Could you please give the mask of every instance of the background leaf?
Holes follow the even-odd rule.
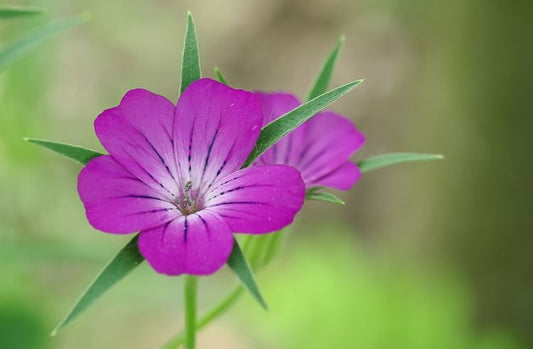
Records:
[[[329,85],[336,61],[339,53],[345,41],[345,37],[341,36],[338,40],[334,48],[324,63],[321,70],[316,79],[308,95],[307,100],[310,100],[324,93],[328,90]]]
[[[336,100],[347,93],[360,84],[364,80],[357,80],[334,89],[319,96],[294,109],[268,124],[262,129],[255,147],[243,166],[244,167],[248,166],[264,152],[284,136]]]
[[[201,73],[199,51],[197,36],[192,14],[188,11],[187,19],[187,23],[182,58],[181,81],[180,92],[182,93],[192,82],[201,78]]]
[[[79,16],[55,22],[45,24],[35,29],[19,39],[7,45],[0,50],[0,72],[4,70],[8,65],[29,51],[33,49],[43,42],[64,31],[88,20],[90,17],[88,14]]]
[[[137,243],[138,235],[136,235],[115,257],[101,272],[87,289],[81,296],[66,316],[50,335],[56,336],[60,331],[68,325],[79,315],[104,293],[110,288],[123,278],[143,261],[144,259],[138,250]]]
[[[12,6],[6,5],[2,5],[0,8],[0,19],[7,19],[26,16],[41,14],[44,12],[43,9],[35,7]]]
[[[29,138],[24,138],[25,141],[38,145],[50,150],[84,165],[88,163],[92,159],[99,156],[104,155],[100,153],[93,150],[87,149],[80,146],[72,145],[64,143],[61,143],[44,140]]]
[[[384,167],[402,163],[406,162],[421,161],[425,161],[443,159],[444,155],[439,154],[411,153],[391,153],[374,156],[357,162],[358,166],[362,172],[366,172]]]
[[[267,305],[263,298],[255,281],[252,270],[245,257],[236,239],[235,241],[233,249],[231,254],[227,262],[228,266],[234,271],[240,280],[248,290],[259,303],[266,311]]]

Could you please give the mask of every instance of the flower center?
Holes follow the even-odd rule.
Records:
[[[187,216],[203,209],[204,207],[203,199],[199,195],[199,189],[194,190],[192,189],[193,185],[191,181],[188,181],[185,185],[182,194],[173,202],[176,206],[184,216]]]

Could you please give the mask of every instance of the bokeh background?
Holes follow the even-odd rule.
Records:
[[[406,151],[444,153],[446,161],[403,165],[366,174],[350,192],[338,194],[348,203],[343,207],[313,202],[306,205],[279,257],[257,276],[271,309],[267,314],[245,294],[237,307],[199,334],[199,348],[444,348],[517,349],[533,347],[533,238],[531,234],[532,162],[530,141],[533,130],[531,96],[533,79],[531,1],[475,0],[343,0],[244,1],[82,0],[12,1],[8,3],[45,6],[46,16],[0,22],[0,44],[6,44],[41,23],[90,11],[92,20],[53,39],[0,73],[0,347],[11,348],[157,348],[183,327],[181,279],[159,276],[144,264],[101,299],[60,336],[51,338],[47,335],[100,269],[129,238],[98,233],[87,223],[76,190],[78,165],[22,141],[24,135],[73,143],[101,150],[91,124],[100,111],[117,104],[127,90],[142,86],[176,101],[179,81],[179,63],[187,9],[193,11],[198,31],[204,76],[213,76],[212,67],[219,66],[234,86],[247,89],[288,90],[304,97],[322,62],[342,33],[348,36],[334,76],[333,87],[360,77],[367,81],[331,108],[353,119],[367,137],[367,144],[355,159],[385,152]],[[226,270],[201,282],[200,307],[207,310],[233,287],[233,276]]]

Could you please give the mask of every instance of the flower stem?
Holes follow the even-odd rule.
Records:
[[[196,333],[196,308],[197,288],[198,280],[196,277],[189,275],[185,275],[184,280],[185,313],[185,349],[195,349]]]
[[[213,320],[220,316],[238,300],[244,289],[243,287],[239,285],[211,310],[197,321],[196,326],[197,331],[203,328]],[[163,348],[166,349],[174,349],[185,343],[186,337],[186,333],[179,333],[166,344]]]

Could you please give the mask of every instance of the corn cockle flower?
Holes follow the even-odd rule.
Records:
[[[355,128],[352,121],[338,114],[328,111],[319,113],[286,136],[264,153],[255,163],[260,165],[275,164],[285,164],[293,166],[300,171],[307,188],[318,186],[324,186],[342,190],[349,190],[359,178],[361,174],[359,168],[350,160],[350,156],[364,144],[365,139],[363,134]],[[286,93],[267,93],[255,92],[262,102],[265,125],[300,105],[299,101],[294,95]]]
[[[95,121],[95,132],[109,154],[92,159],[78,176],[78,189],[89,221],[96,229],[113,234],[125,234],[140,231],[138,245],[141,253],[156,271],[171,275],[188,274],[203,275],[215,272],[227,261],[233,247],[233,232],[260,234],[278,230],[291,223],[304,202],[305,186],[298,171],[287,165],[264,165],[240,169],[253,148],[263,123],[262,108],[258,98],[249,92],[233,89],[210,79],[200,79],[190,85],[180,97],[176,106],[166,98],[142,89],[128,91],[118,106],[104,111]]]

